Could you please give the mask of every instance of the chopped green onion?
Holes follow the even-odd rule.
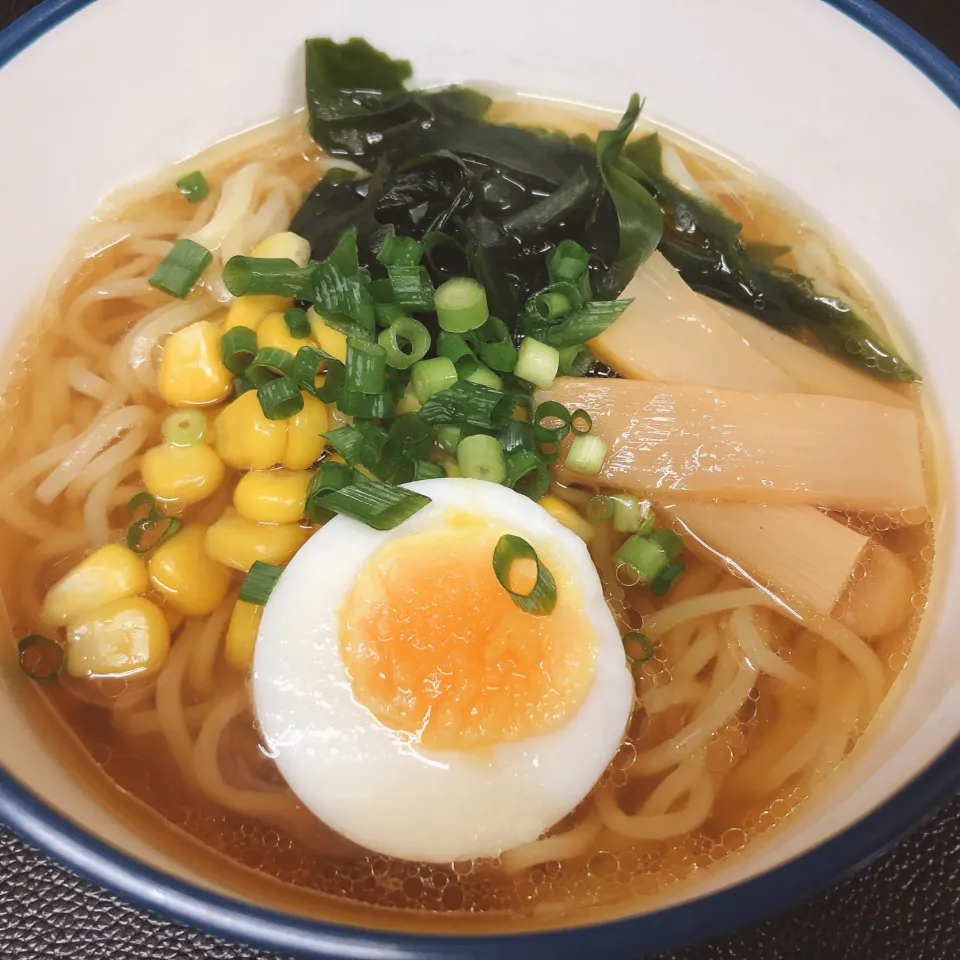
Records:
[[[527,309],[535,311],[540,320],[549,321],[557,320],[567,316],[571,311],[573,306],[569,297],[560,291],[547,289],[533,296],[528,303]]]
[[[444,451],[450,454],[455,454],[461,439],[462,433],[462,427],[452,424],[442,424],[436,428],[436,438],[439,445]]]
[[[201,202],[209,195],[210,190],[209,185],[204,175],[200,170],[196,170],[176,181],[176,185],[181,194],[186,198],[189,203],[194,204]]]
[[[161,433],[164,439],[169,443],[176,446],[193,446],[201,444],[206,438],[209,427],[209,421],[205,414],[199,410],[180,409],[172,412],[165,417],[161,425]]]
[[[388,479],[394,472],[399,462],[399,451],[397,443],[392,445],[392,449],[388,450],[389,436],[386,430],[376,425],[368,425],[363,431],[363,438],[360,448],[360,464],[369,471],[373,472],[381,479]]]
[[[501,537],[495,548],[493,556],[493,567],[499,583],[510,595],[516,605],[525,612],[535,615],[545,615],[551,613],[555,607],[557,597],[555,581],[550,571],[540,560],[534,548],[525,540],[518,536],[508,534]],[[511,588],[510,573],[514,562],[523,559],[533,560],[536,565],[536,580],[529,593],[518,593]]]
[[[409,267],[419,265],[424,252],[424,245],[411,237],[392,234],[386,237],[377,254],[377,259],[387,267]]]
[[[244,375],[254,386],[258,388],[271,380],[284,376],[296,380],[298,371],[293,355],[283,349],[272,347],[264,347],[259,349],[253,359],[246,368]]]
[[[364,479],[327,494],[317,499],[316,506],[353,518],[377,530],[393,529],[431,502],[430,498],[411,490],[376,481]]]
[[[504,427],[500,435],[500,441],[506,454],[518,449],[534,450],[535,442],[535,432],[533,424],[524,421],[512,420]]]
[[[556,401],[544,401],[537,406],[533,419],[535,440],[542,443],[558,443],[569,434],[571,427],[571,415],[564,405]],[[550,426],[547,421],[560,421],[556,426]]]
[[[475,370],[463,378],[470,382],[483,385],[499,391],[503,391],[503,379],[487,367],[479,363]]]
[[[547,255],[547,269],[552,280],[558,281],[575,282],[582,276],[587,269],[589,261],[589,254],[584,248],[574,241],[570,240],[563,240]]]
[[[523,477],[543,464],[534,450],[518,448],[505,455],[505,485],[512,487]]]
[[[345,370],[344,389],[371,395],[384,393],[387,352],[380,344],[360,342],[351,338],[347,340]]]
[[[592,428],[593,423],[589,413],[581,408],[577,408],[570,416],[570,426],[574,433],[581,435],[589,433]]]
[[[424,459],[430,451],[431,443],[431,426],[416,413],[408,413],[397,417],[389,427],[389,433],[390,439],[396,442],[405,456],[412,459]]]
[[[345,277],[357,277],[360,273],[358,247],[358,229],[354,226],[345,230],[340,237],[336,246],[327,258],[326,265]]]
[[[257,388],[257,396],[263,413],[266,418],[272,420],[284,420],[303,410],[304,403],[299,384],[289,376],[282,376],[277,378],[264,382]]]
[[[375,312],[377,305],[388,305],[400,308],[400,304],[395,303],[393,289],[389,279],[385,278],[372,279],[366,287],[375,305]]]
[[[322,435],[335,451],[351,466],[356,466],[359,462],[359,452],[363,437],[363,432],[357,427],[352,424],[347,424]]]
[[[133,496],[127,503],[127,509],[128,513],[131,517],[135,516],[140,512],[142,508],[146,508],[145,516],[155,520],[161,518],[165,515],[156,507],[156,498],[150,493],[146,491],[141,491]]]
[[[557,348],[582,344],[604,332],[623,312],[633,301],[628,299],[613,301],[594,301],[587,303],[579,310],[559,322],[538,324],[535,332],[537,337],[545,343]]]
[[[201,245],[192,240],[184,238],[176,241],[171,249],[156,268],[148,281],[150,285],[176,298],[184,300],[212,260],[212,253]]]
[[[413,461],[413,480],[436,479],[443,477],[447,474],[441,465],[422,459],[417,459]]]
[[[54,640],[39,634],[31,634],[18,641],[18,663],[22,671],[33,680],[40,683],[50,682],[60,677],[65,669],[65,656],[63,647]]]
[[[541,388],[547,388],[552,385],[556,377],[559,364],[559,354],[558,350],[531,337],[525,337],[520,345],[517,362],[514,372],[516,376]]]
[[[388,268],[388,274],[394,297],[397,303],[408,310],[419,311],[428,311],[434,309],[434,289],[428,273],[422,266],[394,266]]]
[[[500,318],[491,315],[481,328],[471,333],[476,345],[476,351],[482,361],[492,369],[503,373],[512,372],[516,364],[518,353],[509,329]]]
[[[344,379],[344,366],[340,361],[315,346],[304,346],[299,349],[294,359],[289,375],[305,390],[314,394],[324,402],[335,402],[339,399]],[[322,364],[326,369],[326,376],[323,387],[315,388],[315,381]]]
[[[417,412],[421,409],[422,405],[415,393],[412,383],[408,383],[403,393],[395,405],[394,412],[396,416],[411,412]]]
[[[379,334],[378,343],[386,352],[386,362],[392,369],[405,370],[423,358],[429,350],[431,342],[430,333],[424,325],[415,319],[402,315]]]
[[[565,376],[583,377],[588,371],[594,360],[593,356],[588,348],[582,344],[559,348],[560,357],[559,374]]]
[[[393,402],[393,395],[389,390],[379,394],[367,394],[350,389],[344,388],[340,394],[337,405],[344,414],[362,419],[381,419],[388,416]]]
[[[453,332],[441,331],[437,339],[436,347],[438,356],[445,357],[453,361],[460,378],[466,378],[478,368],[479,364],[471,346],[467,342],[463,335]]]
[[[170,517],[156,511],[151,511],[151,515],[146,518],[134,522],[128,530],[126,540],[128,547],[135,553],[143,554],[159,546],[174,536],[182,526],[182,520],[177,517]]]
[[[506,469],[503,450],[497,438],[484,434],[475,434],[461,439],[456,451],[457,460],[462,476],[497,483],[503,483],[506,477]]]
[[[374,306],[376,322],[378,326],[387,328],[397,321],[409,317],[400,305],[394,302],[384,303],[376,302]]]
[[[663,596],[669,591],[675,581],[683,572],[685,568],[682,563],[672,561],[667,565],[650,585],[650,590],[653,595],[658,596]]]
[[[243,376],[257,352],[257,341],[255,332],[250,328],[243,326],[236,326],[227,331],[221,338],[221,359],[223,364],[230,372],[239,377]]]
[[[674,532],[667,528],[662,528],[648,535],[650,540],[659,544],[665,552],[669,560],[673,561],[683,552],[683,542]]]
[[[446,281],[435,291],[434,304],[441,329],[449,332],[462,333],[482,327],[489,317],[486,294],[483,286],[474,279],[467,277],[457,277]]]
[[[586,507],[586,515],[588,520],[592,523],[600,523],[612,518],[616,508],[612,497],[601,495],[596,495],[589,500]]]
[[[638,631],[630,631],[624,635],[622,639],[626,656],[632,667],[638,666],[652,659],[655,654],[655,649],[651,640],[645,635]]]
[[[565,463],[565,467],[573,471],[586,475],[595,476],[599,475],[608,452],[607,444],[600,437],[580,434],[574,438],[567,452]]]
[[[314,300],[313,270],[310,266],[301,267],[290,258],[260,258],[236,255],[228,260],[223,269],[223,281],[230,293],[238,297],[250,295],[275,295],[304,300]]]
[[[299,339],[307,339],[311,334],[311,326],[304,309],[297,307],[293,307],[284,312],[284,321],[292,337]]]
[[[639,580],[648,584],[652,583],[671,562],[661,545],[647,538],[635,534],[628,538],[614,554],[614,559],[617,565],[625,565],[631,569]]]
[[[512,485],[515,491],[537,502],[547,493],[550,487],[551,479],[548,468],[541,462],[531,470],[519,477]],[[508,472],[517,473],[516,469],[510,462],[511,458],[517,456],[517,453],[507,455],[508,467]]]
[[[254,561],[242,582],[239,593],[239,601],[261,606],[266,604],[283,571],[281,567],[261,561]]]
[[[311,478],[306,497],[305,511],[309,519],[314,523],[322,523],[329,519],[332,512],[320,506],[318,501],[328,494],[347,486],[355,481],[355,474],[353,469],[347,465],[334,462],[327,461],[321,463]]]
[[[412,365],[412,382],[418,399],[425,404],[436,394],[446,390],[457,383],[458,377],[456,368],[452,360],[446,357],[437,357],[432,359],[419,361]]]
[[[236,398],[240,396],[244,393],[255,389],[254,385],[244,377],[234,377],[232,386],[233,392],[233,397]]]
[[[647,535],[652,531],[655,520],[649,501],[641,501],[631,495],[616,495],[609,498],[613,506],[613,524],[616,531],[624,533],[638,533],[642,535]]]
[[[344,314],[328,311],[323,316],[323,321],[325,325],[349,338],[366,342],[374,342],[375,322],[365,323]]]
[[[498,428],[506,425],[514,411],[514,400],[511,394],[462,379],[436,394],[426,401],[420,411],[420,416],[429,423],[464,423],[484,429]]]

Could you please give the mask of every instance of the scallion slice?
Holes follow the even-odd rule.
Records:
[[[534,414],[534,436],[537,441],[543,443],[558,443],[568,435],[571,429],[571,415],[564,405],[556,401],[544,401],[538,405]]]
[[[424,325],[415,319],[402,315],[394,321],[378,336],[378,343],[386,352],[386,362],[392,369],[405,370],[424,357],[430,348],[431,342],[430,333]]]
[[[652,583],[663,571],[670,561],[662,546],[646,537],[631,535],[614,554],[615,565],[625,565],[633,570],[638,580],[648,584]]]
[[[378,326],[387,328],[397,321],[408,317],[403,308],[398,304],[394,302],[385,303],[375,302],[374,306],[376,322]],[[390,281],[383,281],[388,284]]]
[[[150,285],[176,298],[185,299],[212,260],[212,253],[204,247],[190,239],[183,238],[176,241],[171,249],[156,268],[148,281]]]
[[[613,523],[615,531],[623,533],[637,533],[641,535],[648,535],[653,529],[655,519],[649,501],[641,501],[631,495],[616,495],[609,498],[613,508]]]
[[[479,384],[502,392],[504,386],[503,379],[486,366],[478,364],[476,368],[468,375],[464,379],[470,382]]]
[[[638,631],[630,631],[622,637],[625,654],[633,669],[634,668],[652,659],[655,654],[655,649],[651,640],[644,634]]]
[[[377,254],[377,259],[387,267],[407,267],[419,265],[424,252],[424,245],[411,237],[392,234],[386,237]]]
[[[374,395],[382,394],[385,390],[387,353],[383,347],[376,343],[362,342],[351,338],[347,340],[345,369],[344,390],[355,391],[363,394]]]
[[[210,190],[209,185],[204,175],[200,170],[196,170],[176,181],[176,185],[181,194],[186,198],[189,203],[194,204],[201,202],[209,195]]]
[[[511,394],[479,384],[461,380],[433,395],[423,405],[418,414],[430,424],[449,423],[469,424],[484,429],[500,428],[508,424],[514,409],[514,400]]]
[[[589,500],[586,507],[586,515],[588,520],[592,523],[598,523],[603,522],[612,518],[615,511],[614,501],[612,497],[603,495],[596,495]]]
[[[591,476],[597,476],[601,471],[608,452],[607,444],[599,436],[579,434],[573,440],[567,452],[565,466],[572,471]]]
[[[387,530],[395,528],[431,502],[430,498],[408,489],[380,482],[363,479],[316,499],[317,506],[362,522],[376,530]]]
[[[669,591],[675,581],[683,572],[685,568],[683,563],[672,561],[667,565],[650,585],[650,590],[653,595],[658,596],[663,596]]]
[[[263,413],[266,418],[272,420],[284,420],[300,412],[304,406],[304,400],[298,383],[291,376],[282,376],[262,383],[257,389],[257,396]]]
[[[326,461],[320,464],[311,478],[306,497],[305,511],[309,519],[314,523],[323,523],[332,515],[331,511],[319,505],[319,501],[328,494],[351,484],[355,479],[355,474],[353,469],[347,465],[335,462]]]
[[[462,427],[452,424],[442,424],[436,428],[436,440],[438,445],[446,452],[452,455],[456,453],[457,446],[459,445],[462,435]]]
[[[352,424],[347,424],[322,435],[331,446],[345,461],[349,466],[355,466],[360,463],[359,456],[360,446],[363,439],[363,432],[357,427]]]
[[[612,301],[592,301],[586,304],[579,310],[559,322],[538,324],[535,333],[536,337],[544,343],[559,348],[582,344],[604,332],[623,312],[632,302],[631,299]]]
[[[243,376],[257,353],[257,341],[255,332],[250,328],[243,326],[236,326],[227,331],[221,338],[221,359],[223,364],[230,372],[239,377]]]
[[[437,356],[445,357],[453,361],[459,377],[465,379],[478,368],[479,363],[471,347],[462,334],[454,332],[441,331],[437,339]]]
[[[457,383],[458,378],[456,368],[452,360],[443,356],[419,361],[412,366],[412,383],[417,396],[421,403],[425,404],[437,394],[444,392]]]
[[[422,266],[395,266],[388,268],[388,274],[395,301],[406,309],[416,311],[429,311],[434,309],[434,289],[428,273]]]
[[[547,388],[552,385],[556,377],[559,366],[559,353],[556,348],[531,337],[525,337],[520,345],[517,362],[514,372],[516,376],[541,388]]]
[[[584,377],[595,359],[589,349],[582,344],[559,348],[560,360],[558,374],[564,376]]]
[[[489,317],[486,294],[483,286],[474,279],[467,277],[457,277],[446,281],[435,291],[434,304],[441,329],[449,332],[462,333],[482,327]]]
[[[342,413],[361,419],[381,419],[388,416],[393,403],[393,395],[389,390],[378,394],[368,394],[345,387],[341,392],[337,404]]]
[[[662,528],[649,534],[649,539],[654,542],[659,544],[663,549],[670,561],[675,560],[683,550],[683,543],[679,537],[671,530],[667,528]]]
[[[424,459],[430,451],[431,443],[431,426],[417,413],[407,413],[397,417],[390,426],[388,431],[390,439],[396,443],[404,455],[412,459]]]
[[[481,361],[492,369],[503,373],[512,372],[516,364],[518,353],[509,329],[500,318],[491,315],[481,328],[472,332],[471,336],[476,345],[475,349]]]
[[[223,269],[223,281],[230,293],[237,297],[251,295],[275,295],[304,300],[314,300],[313,272],[310,266],[300,267],[293,259],[281,258],[260,258],[236,255],[228,260]]]
[[[165,417],[161,425],[161,434],[166,441],[175,446],[195,446],[201,444],[206,439],[209,428],[209,422],[207,417],[201,410],[179,409],[172,412]]]
[[[444,468],[439,464],[429,461],[421,459],[413,460],[413,471],[412,480],[438,479],[446,475]]]
[[[304,309],[297,307],[293,307],[284,312],[284,321],[292,337],[299,339],[305,339],[311,336],[311,326]]]
[[[39,634],[31,634],[21,639],[17,644],[18,662],[21,670],[34,681],[44,683],[56,680],[63,674],[66,664],[64,650],[62,646],[54,640]]]
[[[239,593],[239,600],[248,603],[260,606],[265,605],[277,583],[283,570],[282,567],[256,560],[251,566],[241,585]]]
[[[476,434],[462,438],[457,447],[456,455],[459,468],[463,477],[502,484],[507,476],[503,450],[497,438],[486,434]]]
[[[592,428],[592,419],[587,411],[581,408],[577,408],[570,416],[570,425],[572,430],[575,434],[582,435],[589,433]]]
[[[533,424],[525,421],[511,420],[504,428],[500,435],[500,441],[506,453],[519,449],[534,451],[535,445],[535,433]]]
[[[289,374],[304,389],[315,394],[321,401],[335,403],[339,398],[344,379],[344,366],[340,361],[316,347],[304,346],[298,350]],[[326,376],[323,386],[319,388],[315,387],[316,378],[322,368],[326,368]]]
[[[255,387],[259,387],[271,380],[285,376],[296,381],[297,369],[293,355],[283,349],[272,347],[265,347],[258,350],[252,361],[247,365],[244,375]]]
[[[151,511],[151,516],[135,521],[128,530],[126,538],[127,546],[134,552],[140,554],[146,553],[172,538],[182,528],[182,520],[178,517],[167,516],[157,511]]]
[[[546,615],[552,612],[556,605],[557,595],[555,581],[550,571],[540,560],[534,548],[524,539],[516,535],[506,534],[500,538],[495,548],[493,556],[493,565],[498,581],[509,594],[516,605],[526,612],[535,615]],[[536,565],[536,580],[529,593],[520,593],[511,588],[511,568],[516,561],[525,559],[534,561]]]
[[[586,272],[589,262],[589,254],[581,245],[571,240],[563,240],[547,255],[547,267],[550,278],[556,281],[576,282]]]

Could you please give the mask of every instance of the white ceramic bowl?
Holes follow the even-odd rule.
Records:
[[[106,192],[300,102],[300,45],[306,35],[360,36],[415,63],[420,83],[485,79],[527,91],[604,106],[621,106],[635,88],[647,96],[650,115],[704,140],[775,179],[822,214],[884,285],[906,322],[941,412],[945,451],[960,451],[960,380],[957,376],[956,274],[960,258],[960,71],[910,30],[867,0],[724,0],[600,0],[587,7],[572,0],[486,0],[482,7],[440,0],[371,0],[351,4],[300,0],[95,0],[48,0],[0,36],[0,304],[0,338],[10,341],[16,319],[39,290],[71,235]],[[246,903],[210,882],[112,816],[58,763],[40,733],[25,721],[13,674],[0,671],[0,761],[0,816],[27,838],[89,877],[160,913],[289,954],[357,957],[624,957],[677,946],[784,906],[864,862],[954,793],[960,780],[960,591],[941,588],[956,583],[956,469],[950,471],[950,509],[938,543],[939,611],[901,685],[828,803],[811,804],[777,839],[668,907],[652,913],[540,934],[461,939],[380,931],[312,921]]]

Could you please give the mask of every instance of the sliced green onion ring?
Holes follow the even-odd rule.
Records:
[[[294,356],[285,350],[273,347],[265,347],[258,350],[255,356],[247,367],[244,375],[256,388],[274,379],[285,376],[295,379],[297,370],[294,360]]]
[[[209,185],[203,173],[199,170],[195,170],[176,181],[176,185],[180,193],[191,204],[199,203],[209,195],[210,190]]]
[[[378,343],[386,351],[386,363],[391,367],[398,370],[406,370],[426,355],[431,345],[431,338],[428,330],[423,324],[411,317],[401,316],[379,334]]]
[[[134,522],[128,530],[126,540],[128,547],[135,553],[144,554],[166,542],[176,534],[182,527],[182,520],[178,517],[172,517],[161,514],[157,516],[153,511],[150,516]]]
[[[588,520],[593,523],[603,522],[614,516],[615,510],[615,506],[612,498],[604,495],[595,495],[588,502],[586,508],[586,515]]]
[[[290,376],[282,376],[263,383],[257,388],[257,396],[263,413],[266,418],[272,420],[284,420],[300,412],[305,405],[299,384]]]
[[[632,667],[638,666],[652,659],[655,655],[655,649],[653,643],[646,635],[639,631],[630,631],[622,637],[626,656]]]
[[[284,568],[261,561],[254,561],[241,584],[238,600],[260,606],[265,605],[277,583]]]
[[[430,498],[408,489],[381,482],[364,479],[317,498],[317,506],[352,518],[380,531],[393,529],[431,502]]]
[[[386,380],[387,351],[379,344],[348,338],[346,348],[344,390],[353,390],[366,395],[376,395],[384,392]]]
[[[21,639],[17,646],[19,667],[24,673],[33,680],[40,683],[50,682],[60,677],[65,671],[66,661],[63,647],[54,640],[39,634],[31,634]]]
[[[469,277],[456,277],[445,281],[434,293],[434,306],[441,329],[449,332],[462,333],[482,327],[489,315],[485,288],[480,283]]]
[[[498,317],[490,316],[482,327],[470,334],[475,344],[475,349],[481,361],[492,369],[502,373],[512,372],[517,362],[518,352],[507,325]]]
[[[565,406],[557,401],[544,401],[538,405],[534,414],[534,433],[538,442],[557,443],[562,440],[571,432],[571,415]],[[548,421],[559,421],[558,425],[550,426]]]
[[[232,328],[224,334],[221,340],[221,359],[224,366],[237,377],[243,377],[258,351],[255,331],[245,326],[238,326]]]
[[[145,507],[147,511],[146,516],[150,517],[163,515],[156,507],[156,499],[153,495],[146,491],[142,491],[131,498],[127,505],[127,510],[129,515],[134,516],[140,509]]]
[[[212,253],[194,241],[184,237],[175,242],[173,246],[148,279],[150,285],[178,299],[185,299],[204,271],[212,260]]]
[[[579,408],[570,415],[570,427],[575,434],[583,435],[589,433],[593,425],[592,419],[588,412],[581,408]]]
[[[524,539],[516,535],[506,534],[499,539],[493,554],[493,567],[499,582],[519,608],[534,615],[546,615],[552,612],[556,605],[557,594],[555,581],[550,571],[540,560],[535,549]],[[524,594],[512,590],[510,584],[510,574],[513,563],[522,559],[529,559],[535,561],[537,573],[536,580],[529,593]]]
[[[298,307],[293,307],[285,311],[284,316],[284,321],[290,333],[294,338],[303,339],[310,337],[311,333],[311,326],[305,310]]]
[[[165,417],[161,425],[161,434],[166,441],[175,446],[195,446],[201,444],[206,439],[209,429],[209,422],[207,417],[201,410],[179,409],[173,411]]]

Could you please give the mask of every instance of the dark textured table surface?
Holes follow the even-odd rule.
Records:
[[[958,797],[925,827],[863,871],[790,910],[725,937],[656,960],[958,960],[960,956],[960,801]],[[222,941],[140,911],[81,880],[25,845],[16,837],[0,827],[0,960],[277,960],[265,953]],[[883,5],[900,16],[960,62],[960,0],[888,0]],[[36,4],[31,0],[0,0],[0,29]]]

